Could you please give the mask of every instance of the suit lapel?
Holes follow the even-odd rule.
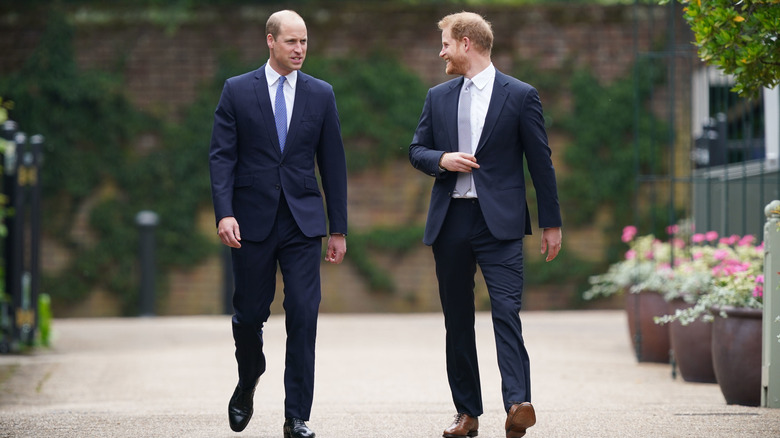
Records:
[[[297,134],[301,129],[294,129],[294,127],[299,127],[310,95],[309,90],[308,78],[302,72],[298,71],[293,109],[285,147],[285,151],[283,155],[286,155],[289,148],[294,146]]]
[[[274,117],[269,95],[267,79],[265,73],[265,64],[255,72],[255,93],[258,103],[260,117],[261,121],[265,128],[270,143],[280,155],[281,153],[278,136],[276,129]]]
[[[493,129],[494,128],[505,102],[509,94],[505,87],[506,81],[503,74],[498,71],[496,71],[492,94],[481,135],[476,149],[475,154],[479,152],[483,148]]]
[[[458,143],[458,110],[460,91],[464,81],[461,76],[461,79],[456,81],[451,82],[451,87],[444,97],[444,106],[447,130],[449,137],[450,152],[456,152],[459,150]]]

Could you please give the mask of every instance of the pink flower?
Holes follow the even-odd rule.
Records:
[[[698,260],[702,258],[704,256],[703,252],[699,251],[697,251],[693,253],[693,258],[694,260]]]
[[[718,233],[715,231],[707,231],[709,232],[705,233],[705,239],[710,242],[714,241],[718,239]]]
[[[728,257],[729,253],[727,250],[721,249],[717,249],[713,254],[713,258],[716,260],[724,260]]]
[[[756,298],[762,298],[763,296],[763,287],[764,279],[763,275],[758,275],[755,280],[756,285],[753,291],[753,296]]]
[[[752,235],[747,235],[743,237],[738,241],[738,246],[746,246],[750,245],[755,241],[755,237]]]
[[[667,234],[672,235],[677,234],[679,231],[679,226],[677,225],[670,225],[672,226],[668,226],[666,229]]]
[[[630,242],[634,238],[637,233],[637,228],[634,226],[628,226],[624,227],[622,235],[621,240],[626,243]]]
[[[695,243],[701,243],[705,241],[705,235],[701,233],[697,233],[692,236],[692,242]]]
[[[636,257],[636,251],[632,249],[626,252],[625,257],[628,260],[634,260]]]
[[[685,244],[686,245],[684,240],[679,238],[674,238],[676,239],[673,239],[671,243],[672,243],[673,247],[677,249],[681,249],[685,248]]]

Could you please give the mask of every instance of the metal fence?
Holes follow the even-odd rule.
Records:
[[[3,234],[3,258],[4,282],[0,291],[0,353],[14,352],[26,346],[34,345],[39,332],[40,245],[41,195],[39,172],[42,161],[43,136],[37,135],[29,137],[19,130],[15,122],[6,120],[0,131],[3,161],[2,172],[2,190]]]
[[[640,26],[635,26],[635,53],[638,66],[644,59],[665,72],[663,80],[649,84],[642,81],[656,80],[643,74],[635,74],[635,87],[651,87],[650,102],[636,102],[634,110],[638,122],[643,114],[653,114],[660,122],[649,130],[635,131],[635,149],[642,142],[651,146],[653,156],[662,157],[663,162],[650,167],[657,170],[651,173],[642,171],[648,166],[636,165],[637,187],[636,223],[646,230],[656,230],[663,226],[687,222],[698,232],[717,231],[721,236],[750,234],[762,240],[764,222],[763,207],[772,200],[780,198],[780,171],[778,164],[780,113],[780,95],[777,89],[765,91],[759,98],[751,100],[739,96],[731,90],[733,83],[731,78],[706,65],[697,58],[693,36],[683,18],[681,5],[673,1],[664,6],[663,14],[654,14],[659,6],[654,2],[637,0],[634,5],[636,17],[657,17],[657,23],[642,27],[649,34],[640,34]],[[652,50],[639,49],[639,39],[652,41]]]

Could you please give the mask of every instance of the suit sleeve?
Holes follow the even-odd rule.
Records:
[[[326,201],[330,235],[336,233],[347,234],[347,175],[346,162],[338,112],[334,93],[331,88],[324,120],[317,155],[317,160]]]
[[[234,215],[232,205],[234,174],[238,155],[237,151],[238,147],[237,143],[236,122],[231,93],[230,83],[226,81],[218,104],[214,114],[214,119],[210,146],[209,163],[213,203],[217,225],[222,218]]]
[[[439,161],[444,153],[443,151],[434,149],[434,142],[432,116],[432,94],[430,89],[427,94],[420,119],[409,148],[409,159],[413,167],[433,177],[440,178],[444,177],[448,173],[439,167]]]
[[[552,228],[562,226],[558,196],[555,172],[551,158],[551,150],[548,145],[548,141],[545,129],[541,102],[537,90],[533,88],[526,94],[523,105],[523,116],[521,120],[521,140],[523,144],[529,172],[536,192],[540,228]]]

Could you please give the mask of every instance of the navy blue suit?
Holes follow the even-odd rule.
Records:
[[[423,240],[426,245],[432,245],[447,335],[447,371],[457,411],[477,417],[483,413],[474,331],[474,275],[478,264],[485,278],[490,298],[505,409],[509,410],[512,404],[530,401],[530,379],[528,355],[523,342],[519,312],[521,307],[523,283],[523,237],[531,232],[531,223],[526,200],[526,189],[523,167],[526,162],[537,196],[540,228],[561,227],[561,219],[554,171],[538,92],[527,84],[497,71],[483,130],[474,154],[479,168],[472,171],[478,199],[452,199],[458,173],[444,170],[438,166],[443,153],[458,151],[458,101],[463,81],[462,76],[429,89],[420,120],[409,149],[410,162],[417,169],[435,178]]]
[[[292,114],[284,152],[280,150],[264,67],[227,80],[215,112],[210,152],[210,169],[213,201],[217,223],[225,217],[235,217],[240,227],[241,248],[232,248],[233,268],[235,282],[233,327],[240,386],[250,388],[265,370],[265,358],[262,351],[262,329],[270,314],[270,306],[274,298],[277,264],[281,270],[284,284],[287,341],[285,380],[285,417],[308,420],[313,397],[316,326],[321,295],[319,274],[322,239],[327,233],[323,193],[326,201],[330,233],[347,234],[347,196],[346,163],[334,93],[330,85],[299,71]],[[321,178],[322,192],[319,187],[315,170],[315,161]]]

